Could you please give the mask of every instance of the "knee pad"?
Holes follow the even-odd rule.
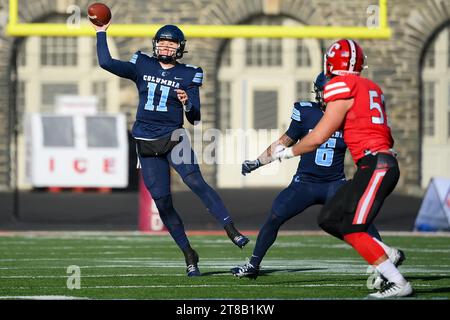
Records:
[[[184,177],[183,178],[183,182],[191,189],[195,191],[200,191],[206,184],[200,172],[198,171],[196,172],[194,172]]]
[[[286,211],[286,205],[281,202],[282,201],[274,201],[273,205],[272,203],[271,214],[272,216],[276,216],[280,218],[281,217],[285,215]]]
[[[171,195],[166,195],[154,200],[157,207],[160,212],[161,213],[165,213],[171,210],[172,210],[173,206],[172,198]]]
[[[317,221],[319,226],[326,232],[334,236],[339,239],[343,240],[343,236],[341,231],[341,227],[342,221],[340,221],[335,217],[333,218],[330,212],[322,211],[321,212],[318,217]]]
[[[152,198],[156,201],[167,197],[170,196],[170,188],[156,186],[152,186],[151,188],[146,185],[146,187],[150,194]]]
[[[276,229],[278,229],[283,225],[286,220],[284,217],[278,215],[272,210],[270,215],[266,221],[266,224],[268,224],[272,227]]]
[[[173,204],[171,195],[168,195],[161,198],[157,199],[154,200],[159,212],[160,217],[164,224],[169,230],[169,231],[176,227],[178,225],[183,225],[183,224],[174,207]]]

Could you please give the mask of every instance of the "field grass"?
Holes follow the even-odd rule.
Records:
[[[135,233],[65,233],[32,235],[26,234],[0,236],[0,299],[14,299],[22,297],[39,298],[46,296],[72,297],[95,299],[345,299],[364,299],[370,291],[367,287],[367,267],[363,260],[346,244],[326,235],[280,235],[263,262],[262,273],[256,280],[234,278],[228,270],[237,264],[243,264],[250,255],[256,240],[252,235],[250,245],[242,250],[234,246],[224,235],[210,236],[196,235],[190,236],[192,246],[197,250],[200,256],[199,266],[204,276],[193,278],[186,277],[183,256],[169,236],[144,235]],[[416,299],[450,299],[450,237],[385,236],[386,243],[405,250],[407,259],[400,269],[414,286]],[[68,289],[67,282],[75,284],[67,271],[69,266],[78,266],[80,271],[80,289]]]

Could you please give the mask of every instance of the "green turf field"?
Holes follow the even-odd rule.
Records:
[[[245,249],[241,250],[233,245],[225,236],[190,236],[191,243],[201,256],[199,266],[204,276],[193,278],[186,277],[183,257],[169,236],[153,236],[130,233],[119,234],[103,233],[80,233],[54,234],[35,235],[0,236],[0,298],[14,298],[38,296],[80,297],[94,299],[201,299],[205,298],[258,299],[313,299],[320,298],[345,299],[363,299],[371,291],[366,287],[367,267],[361,258],[347,245],[331,237],[323,235],[281,235],[263,262],[262,275],[256,280],[234,278],[229,272],[230,267],[244,263],[255,243],[255,236]],[[416,292],[414,297],[420,299],[450,299],[450,237],[386,236],[384,241],[405,251],[407,259],[400,269],[412,283]],[[67,284],[77,285],[66,269],[71,265],[80,266],[80,289],[68,289]]]

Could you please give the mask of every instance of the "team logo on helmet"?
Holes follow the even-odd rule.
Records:
[[[326,76],[330,77],[333,75],[358,74],[365,68],[364,63],[365,59],[364,52],[356,41],[349,39],[341,39],[330,46],[324,57],[324,72]]]

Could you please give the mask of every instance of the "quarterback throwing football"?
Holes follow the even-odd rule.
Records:
[[[224,228],[232,242],[242,249],[250,240],[236,229],[228,212],[217,192],[206,183],[202,176],[188,138],[183,132],[184,113],[188,121],[195,125],[200,119],[200,105],[199,88],[202,84],[203,71],[200,67],[179,63],[177,60],[183,57],[186,42],[183,32],[175,25],[166,25],[160,28],[153,39],[153,55],[148,55],[138,50],[129,61],[121,61],[112,58],[107,45],[106,30],[110,23],[103,26],[92,24],[97,32],[97,51],[100,67],[120,77],[126,78],[135,82],[139,95],[139,103],[132,131],[136,143],[143,179],[157,206],[161,219],[178,246],[184,254],[187,267],[186,272],[188,276],[201,276],[198,266],[199,258],[197,252],[192,248],[186,235],[183,223],[173,205],[170,187],[170,167],[174,168],[186,184],[202,201],[209,211]],[[182,148],[174,148],[178,143]]]

